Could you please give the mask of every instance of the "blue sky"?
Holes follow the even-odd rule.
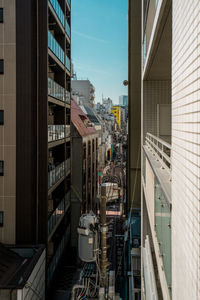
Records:
[[[78,79],[89,79],[95,87],[96,91],[95,103],[101,101],[102,93],[104,97],[110,97],[114,103],[118,103],[118,99],[120,95],[127,94],[127,87],[123,87],[123,80],[128,79],[128,22],[127,18],[128,12],[128,0],[72,0],[72,60],[76,74]]]

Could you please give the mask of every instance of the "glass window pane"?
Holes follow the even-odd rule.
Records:
[[[4,125],[4,111],[2,110],[0,110],[0,125]]]
[[[3,8],[0,8],[0,23],[3,23]]]
[[[4,161],[0,161],[0,176],[3,176],[4,174]]]
[[[4,219],[3,221],[4,217],[4,214],[1,210],[0,213],[0,227],[3,227],[3,223]]]
[[[4,60],[2,59],[0,59],[0,74],[4,74]]]

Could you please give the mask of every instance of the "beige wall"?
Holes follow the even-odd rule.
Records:
[[[15,243],[15,223],[16,189],[15,185],[16,179],[16,138],[16,61],[16,53],[15,20],[15,0],[0,0],[0,7],[3,7],[4,11],[4,22],[0,24],[0,59],[4,59],[4,75],[0,75],[0,109],[4,110],[4,125],[0,127],[0,160],[4,160],[4,176],[0,177],[0,211],[4,211],[4,227],[0,228],[0,242],[7,243]]]

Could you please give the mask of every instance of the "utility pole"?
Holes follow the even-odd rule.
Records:
[[[101,230],[101,257],[100,261],[101,279],[101,287],[102,287],[106,288],[107,284],[107,268],[109,264],[107,258],[107,232],[106,213],[106,198],[107,200],[106,193],[106,184],[101,184],[101,193],[100,212]]]

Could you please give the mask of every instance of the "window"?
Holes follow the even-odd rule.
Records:
[[[1,210],[0,213],[0,227],[3,227],[3,223],[4,219],[3,221],[4,217],[4,214]]]
[[[0,125],[4,125],[4,111],[2,110],[0,110]]]
[[[0,74],[4,74],[4,60],[2,59],[0,59]]]
[[[3,8],[0,8],[0,23],[3,23]]]
[[[3,176],[4,174],[4,161],[0,161],[0,176]]]

